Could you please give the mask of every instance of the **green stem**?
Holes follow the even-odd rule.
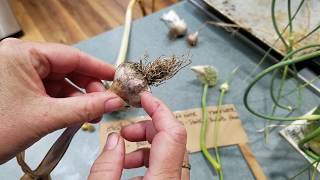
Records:
[[[315,32],[320,28],[320,25],[317,26],[311,31],[306,35],[295,42],[294,43],[296,44],[302,41],[307,38]]]
[[[136,3],[136,0],[130,0],[130,1],[126,10],[124,28],[123,35],[122,37],[121,44],[117,59],[115,66],[116,67],[120,65],[121,63],[125,62],[127,54],[128,47],[130,34],[132,17],[134,4]]]
[[[225,90],[222,90],[219,96],[217,110],[217,114],[215,118],[215,122],[214,127],[215,125],[214,132],[214,148],[216,148],[216,157],[219,164],[221,164],[220,161],[220,159],[218,147],[218,140],[219,130],[219,126],[221,118],[221,107],[222,105],[225,92]]]
[[[318,163],[320,160],[320,159],[318,159],[313,162],[309,164],[299,172],[295,175],[292,177],[288,179],[291,180],[292,180],[300,175],[307,170],[312,166],[314,165],[312,164]]]
[[[277,106],[284,109],[291,111],[293,108],[293,107],[286,105],[282,105],[279,103],[280,97],[281,99],[281,94],[280,90],[279,90],[277,98],[275,97],[273,89],[274,85],[275,75],[277,71],[276,69],[272,75],[271,85],[270,90],[271,98],[275,104]],[[283,58],[282,62],[288,59],[298,53],[304,50],[311,48],[319,47],[320,45],[318,44],[312,44],[301,48],[294,51],[289,52],[286,57],[288,58]],[[282,87],[284,83],[283,82],[284,81],[283,78],[287,73],[286,71],[285,75],[284,73],[281,80],[282,84],[281,82],[280,88]],[[285,70],[287,70],[289,69],[286,69],[287,65],[286,67],[285,65]],[[301,95],[301,92],[299,92],[299,95]],[[300,102],[298,98],[298,103]]]
[[[271,116],[265,115],[255,111],[249,106],[248,101],[248,96],[250,91],[257,82],[261,79],[267,74],[272,71],[288,65],[294,64],[308,60],[320,56],[320,51],[317,51],[304,55],[285,61],[283,61],[272,66],[264,70],[255,77],[252,83],[249,84],[245,91],[244,98],[244,102],[245,106],[250,112],[259,117],[272,120],[285,121],[292,121],[301,119],[312,120],[318,120],[320,119],[320,115],[307,115],[295,117],[283,117]],[[295,51],[293,51],[283,58],[283,60],[289,58],[287,57],[291,57],[291,53],[295,53]]]
[[[284,83],[283,83],[285,80],[286,75],[287,77],[287,71],[286,67],[288,67],[289,66],[285,66],[285,69],[281,79],[280,89],[278,91],[278,95],[279,96],[275,97],[274,90],[274,84],[276,83],[274,83],[276,75],[278,71],[276,70],[273,72],[271,80],[270,91],[270,95],[273,102],[275,106],[273,106],[274,110],[273,110],[275,113],[275,108],[277,107],[290,111],[292,111],[293,108],[291,106],[279,104],[281,103],[279,102],[281,97],[282,97],[281,94],[283,87]]]
[[[223,180],[224,178],[223,172],[221,168],[219,172],[218,170],[219,180]]]
[[[277,38],[266,52],[259,62],[253,70],[247,77],[250,77],[262,63],[263,63],[270,53],[275,45],[286,30],[289,26],[289,22],[282,31],[280,35],[281,35],[281,36]],[[290,22],[293,21],[300,10],[304,2],[304,0],[301,0],[301,1],[298,7],[293,15],[290,20]],[[245,81],[248,79],[246,78],[244,81]]]
[[[304,84],[301,85],[293,89],[284,95],[281,96],[281,98],[288,96],[296,92],[297,91],[298,91],[310,85],[312,85],[310,84],[317,80],[319,80],[320,76],[319,74],[318,76],[317,76],[309,81],[304,83]]]
[[[292,36],[293,32],[293,28],[291,18],[291,0],[288,0],[288,18],[289,24],[288,22],[289,26],[289,39],[288,52],[291,52],[293,48],[292,49],[293,45],[293,40]]]
[[[315,180],[315,177],[319,163],[318,161],[313,169],[312,178],[312,180]]]
[[[274,71],[274,72],[272,75],[271,85],[270,89],[271,97],[275,105],[274,107],[273,105],[273,113],[276,111],[276,108],[279,107],[283,109],[285,109],[289,111],[292,111],[292,107],[291,106],[281,105],[279,102],[281,95],[282,92],[285,84],[285,80],[287,76],[289,68],[288,66],[285,66],[283,72],[280,83],[280,88],[279,86],[277,97],[274,96],[274,82],[276,75],[278,71]],[[289,53],[291,52],[293,48],[291,47],[293,46],[292,35],[293,29],[291,17],[291,0],[288,0],[288,14],[289,38],[289,44],[286,49],[287,49],[287,53]],[[275,25],[277,24],[275,18],[272,19],[272,20]],[[272,12],[275,13],[274,10],[274,5],[273,8]],[[273,14],[273,17],[275,17],[275,14]],[[278,26],[274,26],[275,28]],[[290,56],[288,59],[291,58]],[[282,34],[277,34],[280,35]],[[275,2],[274,3],[275,5]]]
[[[214,145],[216,158],[218,163],[221,165],[221,161],[219,149],[218,144],[219,126],[221,118],[221,105],[222,107],[225,91],[226,90],[221,90],[221,92],[219,96],[217,109],[217,113],[215,117],[214,132]],[[221,169],[219,172],[219,179],[222,180],[224,179],[222,168]]]
[[[319,156],[312,151],[306,148],[305,147],[304,145],[320,135],[320,127],[318,127],[318,128],[309,134],[305,136],[302,140],[300,140],[298,144],[299,148],[303,151],[309,156],[314,159],[319,159]]]
[[[292,17],[291,16],[290,14],[291,19],[290,17],[289,20],[292,24],[292,20],[293,21],[300,10],[302,6],[305,1],[306,0],[301,0],[298,6],[298,7]],[[284,28],[286,29],[289,25],[289,24]]]
[[[276,102],[278,103],[279,99],[281,96],[281,94],[283,90],[285,83],[286,77],[287,79],[288,69],[290,67],[286,66],[285,65],[283,72],[280,83],[280,85],[277,96]],[[288,110],[290,110],[288,111],[292,110],[290,106]]]
[[[202,122],[200,136],[200,144],[201,150],[203,154],[213,167],[217,172],[219,172],[221,168],[220,164],[210,155],[206,146],[206,131],[208,122],[208,118],[207,103],[206,104],[207,99],[208,87],[210,85],[206,84],[204,86],[202,98]]]
[[[276,0],[272,0],[271,11],[272,20],[273,26],[278,36],[284,45],[287,52],[288,46],[288,44],[287,43],[280,32],[280,31],[276,22],[275,9],[275,5],[276,1],[275,3]]]

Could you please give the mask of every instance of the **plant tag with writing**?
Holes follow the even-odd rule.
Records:
[[[239,144],[243,144],[248,142],[247,136],[241,124],[238,113],[233,105],[223,105],[221,108],[221,119],[219,123],[219,132],[218,146],[226,146]],[[200,133],[202,117],[202,112],[201,108],[194,108],[196,109],[191,109],[179,111],[175,111],[174,114],[178,120],[182,122],[186,128],[188,134],[187,145],[187,149],[191,152],[195,152],[200,151]],[[107,135],[112,132],[119,132],[122,126],[125,126],[139,121],[146,120],[150,120],[150,117],[146,116],[142,116],[138,117],[124,120],[115,120],[103,123],[100,127],[100,148],[102,149],[104,146],[106,141]],[[208,109],[208,115],[207,144],[207,148],[212,148],[214,143],[214,124],[215,117],[217,113],[217,107],[211,106]],[[150,147],[150,145],[147,141],[141,142],[131,142],[125,141],[126,149],[126,153],[131,152],[137,149],[145,147]]]

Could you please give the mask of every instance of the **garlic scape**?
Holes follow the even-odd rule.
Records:
[[[221,164],[219,163],[219,159],[213,157],[209,152],[207,148],[206,139],[206,135],[208,123],[208,119],[207,100],[208,88],[211,87],[215,86],[217,83],[217,73],[216,69],[212,66],[208,65],[199,65],[201,66],[197,66],[191,67],[191,70],[195,72],[197,74],[197,78],[202,82],[203,86],[203,91],[201,100],[202,110],[202,120],[200,134],[200,145],[201,151],[204,156],[211,165],[219,175],[219,177],[223,177],[222,169],[221,168]]]

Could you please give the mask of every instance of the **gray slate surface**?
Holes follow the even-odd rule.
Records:
[[[243,106],[243,92],[248,83],[244,80],[255,67],[262,55],[253,47],[236,38],[224,30],[216,27],[210,27],[201,32],[199,45],[191,50],[193,65],[210,64],[215,66],[219,70],[220,84],[235,67],[241,66],[232,84],[230,92],[226,96],[225,103],[233,103],[236,107],[249,138],[251,148],[267,175],[271,179],[287,179],[295,174],[308,163],[278,134],[279,128],[274,129],[271,133],[267,145],[264,141],[263,134],[255,132],[264,126],[265,121],[250,114]],[[147,50],[150,57],[154,58],[162,55],[183,54],[188,52],[189,48],[184,39],[179,39],[171,42],[166,36],[168,29],[159,19],[162,14],[169,9],[165,9],[152,15],[134,22],[130,47],[128,56],[130,60],[139,60]],[[99,141],[98,132],[88,133],[80,131],[75,137],[63,159],[52,174],[53,179],[86,179],[91,166],[98,154],[99,148]],[[199,107],[202,90],[201,86],[189,68],[185,68],[172,79],[161,86],[153,89],[153,93],[167,103],[172,110],[178,110]],[[110,63],[114,63],[117,55],[123,29],[121,27],[74,45],[79,49]],[[241,179],[249,180],[254,179],[237,146],[222,148],[222,160],[226,180]],[[168,8],[175,10],[187,23],[191,32],[207,19],[203,13],[188,2],[183,2]],[[258,83],[251,94],[250,99],[251,105],[261,112],[270,112],[271,104],[268,89],[270,75]],[[195,153],[190,156],[192,168],[191,179],[217,179],[217,175],[213,172],[200,153]],[[27,152],[27,160],[33,167],[37,165],[61,131],[49,135],[33,146]],[[0,167],[0,179],[17,179],[23,174],[14,159]],[[301,111],[296,114],[301,114],[309,110],[319,103],[319,97],[308,90],[304,90],[303,94],[304,104]],[[104,116],[103,122],[111,119],[135,116],[145,114],[142,110],[135,109],[127,112]],[[134,176],[143,175],[144,168],[133,170],[126,170],[123,174],[123,180]],[[216,105],[218,94],[217,87],[209,90],[209,105]],[[289,97],[284,99],[284,103],[294,102],[296,97]],[[293,87],[294,81],[288,79],[288,89]],[[299,179],[307,179],[308,174],[304,173]],[[263,64],[263,68],[271,64]]]

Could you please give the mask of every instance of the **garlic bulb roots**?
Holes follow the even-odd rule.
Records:
[[[116,71],[114,79],[110,90],[118,95],[130,105],[136,107],[141,107],[140,96],[139,94],[145,91],[150,91],[150,86],[157,86],[161,84],[166,80],[171,78],[180,70],[184,67],[191,63],[189,56],[175,57],[177,56],[167,57],[163,56],[158,58],[152,62],[142,61],[142,59],[139,63],[133,62],[126,62],[119,65]]]

